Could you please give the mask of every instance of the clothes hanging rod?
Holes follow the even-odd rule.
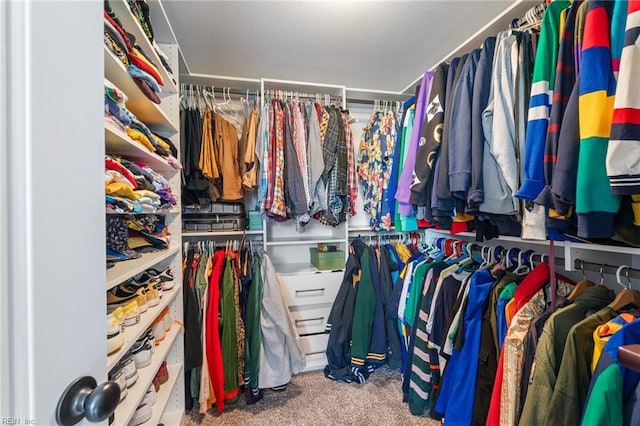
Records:
[[[581,271],[581,270],[605,274],[608,275],[613,275],[615,276],[620,266],[616,266],[607,264],[602,264],[591,262],[587,262],[580,259],[575,259],[574,263],[574,267],[576,271]],[[640,270],[629,267],[622,270],[621,276],[626,278],[627,274],[627,270],[629,273],[629,278],[640,279]]]
[[[208,85],[192,84],[188,84],[182,83],[185,89],[191,91],[191,87],[206,88],[209,92],[212,88],[215,93],[227,93],[231,95],[246,96],[247,94],[247,89],[235,89],[231,88]],[[256,95],[256,89],[248,89],[249,96]],[[257,91],[259,94],[259,89]]]
[[[289,90],[271,89],[265,89],[265,96],[277,95],[281,93],[283,94],[283,97],[291,97],[291,96],[299,98],[312,98],[330,96],[333,99],[338,100],[342,100],[342,97],[334,94],[324,93],[320,92],[314,93],[301,92]]]
[[[380,102],[387,102],[393,105],[400,101],[384,99],[385,98],[375,99],[355,99],[347,97],[346,100],[347,100],[347,104],[356,104],[369,105],[373,105]]]

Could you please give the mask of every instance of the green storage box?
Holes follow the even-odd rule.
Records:
[[[321,270],[339,270],[344,269],[345,263],[345,255],[344,251],[339,250],[331,252],[319,252],[317,248],[313,247],[309,249],[310,251],[310,257],[312,265]]]

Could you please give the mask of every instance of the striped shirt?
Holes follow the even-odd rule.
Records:
[[[640,194],[640,82],[637,77],[640,73],[640,47],[637,43],[640,32],[640,0],[630,0],[628,6],[625,36],[617,83],[619,88],[616,93],[610,138],[607,151],[606,166],[612,192],[618,195],[627,195]]]

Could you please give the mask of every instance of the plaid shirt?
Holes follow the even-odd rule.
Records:
[[[308,213],[308,206],[305,193],[304,182],[300,167],[299,160],[293,138],[294,129],[292,127],[294,115],[291,110],[290,105],[283,104],[285,120],[284,118],[284,160],[286,176],[285,185],[286,190],[285,193],[287,197],[286,204],[294,216],[298,217]]]
[[[274,195],[275,157],[275,147],[276,143],[275,126],[274,119],[275,121],[275,109],[273,101],[269,103],[268,112],[268,120],[267,124],[268,128],[268,134],[266,152],[265,158],[266,162],[266,176],[267,180],[266,189],[266,195],[264,205],[264,209],[267,213],[270,212],[273,202]]]
[[[341,111],[336,107],[334,107],[334,111],[338,120],[338,128],[337,155],[336,160],[338,185],[337,187],[338,195],[342,197],[346,197],[349,195],[348,180],[348,151],[345,128],[344,125],[344,117]]]
[[[286,218],[286,209],[284,183],[284,170],[285,166],[284,155],[284,112],[279,100],[274,100],[274,118],[275,148],[273,157],[274,167],[273,172],[274,176],[273,195],[272,205],[269,211],[273,216]]]
[[[311,192],[308,171],[309,168],[307,160],[307,148],[306,127],[301,108],[305,108],[295,99],[292,101],[293,123],[293,141],[298,161],[299,168],[301,172],[307,207],[311,204]]]
[[[334,165],[334,163],[337,153],[340,124],[336,111],[331,109],[327,112],[329,115],[326,131],[323,141],[323,157],[325,166],[323,173],[323,178],[326,180],[329,176],[329,174]],[[324,115],[323,117],[323,123],[324,121]]]

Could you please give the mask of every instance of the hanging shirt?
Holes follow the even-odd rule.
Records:
[[[281,104],[279,100],[273,100],[274,110],[273,132],[274,138],[273,144],[274,150],[272,161],[273,167],[273,198],[271,207],[269,211],[272,218],[286,218],[285,184],[284,182],[285,164],[284,155],[285,145],[284,112]]]
[[[582,69],[579,78],[580,95],[579,100],[580,145],[576,197],[576,211],[578,215],[578,236],[588,238],[608,238],[614,235],[614,220],[620,206],[620,196],[613,194],[607,177],[606,164],[606,155],[611,129],[616,83],[612,67],[612,60],[618,60],[612,54],[609,29],[624,27],[624,16],[614,13],[613,9],[627,6],[625,1],[614,2],[598,1],[589,1],[589,8],[586,16],[584,41],[582,53]]]
[[[496,315],[497,329],[498,341],[499,349],[502,350],[502,346],[505,338],[507,334],[508,328],[505,311],[506,305],[513,297],[517,284],[511,283],[504,288],[500,294],[496,306],[497,317]]]
[[[255,152],[257,160],[260,164],[260,178],[258,184],[258,207],[261,212],[265,211],[266,200],[268,192],[268,188],[270,164],[268,160],[269,156],[269,104],[265,103],[261,111],[261,115],[259,121]]]
[[[425,108],[429,98],[429,92],[432,80],[435,73],[432,71],[427,71],[423,76],[420,87],[420,90],[416,100],[416,109],[415,113],[414,124],[408,146],[407,157],[405,162],[398,182],[398,186],[395,197],[399,203],[398,207],[400,214],[409,215],[413,212],[413,207],[410,203],[410,194],[411,196],[410,186],[414,179],[413,175],[416,160],[417,150],[421,140],[421,135],[422,127],[425,117]]]
[[[322,152],[322,148],[321,129],[315,105],[308,101],[305,105],[307,116],[307,133],[308,137],[307,142],[307,157],[309,184],[311,197],[310,210],[310,215],[327,209],[326,191],[326,187],[321,178],[324,168],[324,162]]]

